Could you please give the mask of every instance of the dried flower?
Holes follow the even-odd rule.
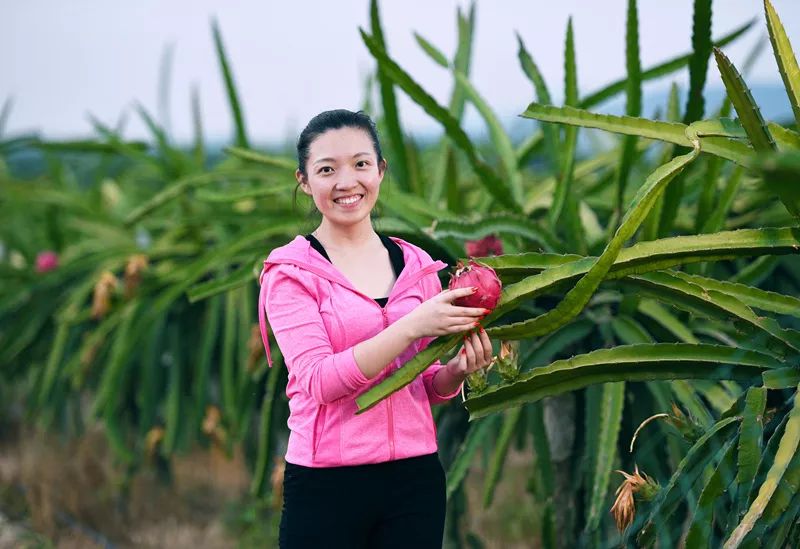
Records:
[[[145,451],[149,458],[154,455],[158,445],[163,439],[166,431],[161,427],[152,427],[147,433],[145,437]]]
[[[468,257],[482,257],[494,255],[503,255],[503,243],[496,235],[492,234],[481,239],[475,240],[469,240],[465,242],[465,252]]]
[[[136,254],[129,257],[125,269],[124,283],[125,289],[125,295],[126,299],[130,299],[141,282],[141,274],[148,266],[148,257],[142,254]]]
[[[222,417],[219,408],[213,405],[208,405],[206,408],[206,412],[202,424],[202,431],[212,439],[214,443],[220,446],[224,446],[227,439],[227,433],[222,423]]]
[[[36,258],[36,273],[45,273],[56,269],[59,264],[59,258],[57,253],[48,250],[39,253]]]
[[[652,478],[646,475],[642,475],[638,470],[638,466],[635,466],[635,470],[633,474],[629,474],[623,471],[616,471],[623,475],[625,479],[616,492],[617,497],[610,511],[614,518],[618,530],[622,533],[631,525],[635,517],[635,505],[634,494],[637,494],[638,498],[647,501],[652,500],[658,492],[661,487]]]
[[[206,408],[206,412],[203,420],[202,427],[203,432],[208,435],[212,435],[221,422],[221,414],[219,409],[213,405],[208,405]]]
[[[93,319],[99,319],[106,315],[111,306],[111,298],[113,291],[118,287],[118,280],[111,271],[104,271],[101,275],[94,289],[93,302],[91,314]]]
[[[246,369],[251,374],[255,372],[264,354],[264,351],[259,324],[254,324],[251,329],[251,334],[248,343],[248,356]]]

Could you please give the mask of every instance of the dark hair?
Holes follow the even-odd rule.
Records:
[[[329,130],[345,128],[354,128],[363,130],[370,136],[379,164],[384,160],[376,126],[370,117],[362,111],[355,112],[344,109],[336,109],[322,112],[311,119],[298,138],[297,149],[298,170],[305,176],[307,175],[306,168],[311,145],[315,139]],[[299,184],[294,189],[293,203],[296,203],[296,196]],[[317,209],[313,208],[311,214]]]

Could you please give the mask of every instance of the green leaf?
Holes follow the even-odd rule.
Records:
[[[800,125],[800,68],[789,40],[782,23],[770,0],[764,0],[765,11],[770,40],[776,60],[797,124]]]
[[[240,170],[215,171],[190,175],[174,181],[165,189],[151,198],[146,202],[136,208],[126,216],[124,223],[129,226],[137,222],[154,211],[183,195],[192,188],[210,184],[223,180],[240,179],[264,181],[268,181],[268,175],[261,170]]]
[[[560,167],[560,176],[557,181],[551,207],[548,213],[551,231],[555,234],[567,201],[570,197],[570,190],[572,183],[577,143],[577,130],[571,126],[566,128],[563,145],[564,153]],[[565,106],[574,107],[578,102],[577,73],[572,20],[569,16],[567,26],[564,51],[565,99]],[[567,216],[572,215],[567,211]]]
[[[662,489],[650,507],[646,523],[637,540],[641,546],[648,546],[656,534],[655,529],[662,526],[700,476],[708,463],[712,462],[717,455],[724,456],[727,445],[735,434],[739,417],[731,417],[718,422],[695,443],[681,462],[672,476],[668,485]]]
[[[564,297],[557,307],[546,313],[530,320],[510,325],[506,327],[493,328],[490,337],[511,338],[525,337],[548,333],[567,323],[583,309],[616,260],[625,242],[632,237],[651,208],[655,200],[672,178],[697,156],[698,150],[694,148],[691,153],[676,158],[667,164],[660,167],[648,177],[634,198],[631,209],[627,212],[613,238],[606,247],[604,251],[589,270]],[[508,289],[504,288],[500,304],[508,302],[509,294]],[[489,317],[493,317],[500,312],[496,310]]]
[[[484,483],[483,498],[483,507],[488,508],[491,504],[493,499],[496,486],[499,481],[500,477],[511,440],[519,422],[524,407],[520,406],[509,410],[504,414],[502,426],[492,454]]]
[[[745,401],[745,409],[742,417],[737,454],[738,454],[738,467],[736,476],[738,485],[737,496],[738,502],[737,507],[742,510],[748,505],[747,497],[757,471],[762,451],[763,425],[767,394],[766,387],[753,387],[747,390]]]
[[[414,32],[414,36],[418,44],[428,55],[431,59],[443,68],[447,69],[449,66],[449,62],[445,55],[437,48],[422,36],[416,32]]]
[[[656,300],[646,299],[640,301],[638,308],[641,313],[653,319],[670,332],[680,340],[686,343],[699,343],[699,341],[689,328],[682,322],[659,304]]]
[[[765,388],[772,389],[786,389],[796,387],[800,382],[800,370],[796,367],[789,367],[785,368],[781,368],[767,372],[762,373],[763,384]]]
[[[446,492],[448,500],[462,482],[467,473],[472,460],[476,452],[481,446],[486,438],[498,426],[500,418],[499,415],[482,421],[471,424],[464,441],[452,463],[446,475],[447,481]]]
[[[777,147],[755,102],[750,92],[739,73],[734,66],[721,50],[715,48],[714,53],[720,73],[728,94],[751,143],[755,151],[761,152],[774,151]]]
[[[392,77],[386,73],[384,64],[377,58],[378,64],[378,81],[382,101],[383,121],[386,127],[391,155],[393,172],[396,176],[400,188],[407,191],[411,189],[409,162],[405,147],[405,142],[400,121]],[[382,29],[378,4],[378,0],[370,0],[370,21],[372,37],[377,48],[384,52],[388,52]]]
[[[283,370],[274,362],[268,376],[265,393],[261,402],[260,427],[257,457],[250,489],[251,496],[263,497],[265,493],[267,484],[267,474],[272,446],[272,418],[275,401],[280,401],[277,391],[278,380]]]
[[[469,397],[464,403],[472,420],[526,402],[534,402],[543,398],[582,388],[593,384],[620,381],[637,381],[659,379],[735,379],[750,380],[760,375],[763,370],[782,367],[783,363],[771,356],[759,352],[707,344],[656,343],[620,346],[609,349],[601,349],[567,359],[556,361],[547,366],[534,369],[521,375],[515,383],[491,387],[479,395]]]
[[[800,152],[778,154],[770,154],[762,156],[756,167],[762,173],[765,184],[771,193],[777,195],[786,208],[795,218],[800,220],[800,181],[798,177],[800,173]]]
[[[619,383],[608,383],[603,385],[600,412],[598,443],[598,454],[595,459],[594,483],[591,489],[591,500],[587,522],[585,527],[587,531],[592,531],[599,527],[608,489],[610,474],[614,466],[624,403],[625,391],[625,382]]]
[[[249,148],[244,119],[237,91],[217,20],[215,17],[212,21],[212,30],[214,42],[227,93],[229,104],[234,121],[235,129],[235,146],[240,147]]]
[[[692,143],[686,134],[689,127],[676,122],[655,121],[642,118],[591,113],[587,111],[570,107],[554,107],[532,103],[520,116],[548,122],[554,122],[591,128],[664,141],[685,147],[691,147]],[[700,146],[703,151],[735,162],[745,167],[752,166],[752,150],[745,144],[727,137],[712,136],[700,139]]]
[[[787,353],[793,354],[800,350],[800,332],[783,328],[772,318],[758,316],[746,305],[734,297],[712,289],[706,289],[675,276],[671,272],[662,271],[628,277],[624,282],[660,299],[664,302],[686,309],[693,313],[726,320],[731,319],[737,322],[737,327],[760,333],[765,341],[749,341],[741,345],[754,344],[767,346],[770,351],[783,355]]]
[[[735,477],[735,469],[736,447],[731,440],[727,443],[722,457],[703,488],[694,511],[689,529],[686,538],[685,545],[686,549],[706,548],[711,546],[711,535],[713,528],[714,505],[720,497],[723,497],[725,492]]]
[[[628,75],[626,89],[626,116],[636,117],[641,115],[642,92],[641,87],[641,69],[639,43],[639,32],[638,13],[636,0],[628,0],[626,24],[626,69]],[[632,165],[635,161],[637,138],[632,136],[627,136],[622,140],[621,151],[617,172],[617,182],[616,211],[617,219],[621,219],[624,206],[625,191]]]
[[[646,81],[659,78],[680,70],[686,66],[692,57],[692,53],[687,53],[642,71],[642,81]],[[587,95],[581,102],[580,107],[586,109],[594,106],[607,100],[624,91],[627,83],[627,78],[623,78],[612,83],[597,91]],[[754,25],[757,19],[753,19],[713,43],[716,47],[722,47],[736,40]]]
[[[433,179],[427,190],[431,204],[437,204],[444,193],[445,188],[448,188],[448,203],[456,203],[455,197],[459,195],[455,173],[455,152],[449,139],[445,137],[440,141],[439,152],[436,156],[436,165]],[[474,3],[470,8],[468,16],[464,16],[458,7],[457,12],[458,43],[453,65],[453,74],[459,74],[469,75],[470,71],[472,41],[474,26]],[[452,89],[448,110],[455,119],[460,122],[466,104],[466,100],[463,88],[456,83]],[[460,209],[451,207],[452,211],[460,211]]]
[[[13,97],[7,97],[3,103],[2,109],[0,109],[0,138],[3,134],[13,105]]]
[[[463,88],[465,96],[475,107],[487,125],[492,143],[499,156],[505,175],[508,179],[508,185],[516,203],[520,205],[523,201],[520,173],[517,169],[517,162],[515,152],[510,138],[503,128],[498,118],[487,103],[463,74],[454,73],[457,84]]]
[[[469,240],[482,238],[490,234],[496,234],[501,238],[505,236],[517,236],[522,237],[546,250],[551,251],[558,247],[558,242],[549,232],[530,219],[519,215],[503,213],[497,213],[483,216],[473,220],[443,219],[437,222],[431,232],[434,237],[438,239],[445,237],[454,237],[460,240]]]
[[[253,282],[256,278],[253,267],[255,260],[251,261],[245,261],[242,266],[226,275],[210,281],[195,285],[187,291],[187,296],[190,303],[194,303],[242,286]]]
[[[724,546],[725,549],[734,549],[739,547],[744,538],[754,527],[774,495],[790,464],[797,453],[798,445],[800,441],[800,391],[796,391],[794,401],[794,405],[791,411],[773,463],[768,472],[765,480],[759,489],[758,494],[742,520],[727,539]]]
[[[205,165],[205,142],[202,121],[202,117],[200,103],[199,90],[195,84],[191,89],[191,110],[193,130],[193,156],[198,167],[202,169]]]
[[[465,152],[473,168],[479,176],[479,180],[490,194],[502,204],[513,211],[521,212],[521,205],[515,201],[509,185],[478,157],[476,150],[466,134],[460,126],[458,120],[446,109],[437,103],[435,99],[426,92],[398,65],[390,58],[386,52],[374,38],[360,30],[362,39],[373,56],[377,60],[382,71],[398,85],[413,100],[444,126],[446,133],[455,144]]]
[[[633,274],[665,269],[678,265],[695,261],[711,261],[753,255],[759,256],[795,253],[800,244],[800,229],[789,227],[772,229],[744,229],[720,232],[710,235],[682,236],[640,243],[621,250],[606,279],[617,279]],[[502,279],[506,274],[523,275],[544,271],[504,288],[504,296],[501,303],[511,303],[535,297],[567,281],[586,273],[596,261],[594,257],[533,253],[523,253],[483,258],[482,262],[493,268]]]
[[[693,52],[689,62],[689,70],[690,84],[684,118],[684,123],[691,123],[702,118],[705,110],[703,94],[708,68],[709,59],[712,49],[711,29],[712,23],[712,0],[695,0],[693,12],[693,29],[692,40]]]
[[[708,290],[715,290],[734,297],[749,306],[774,313],[789,315],[800,318],[800,299],[793,296],[789,296],[738,283],[725,281],[689,274],[679,271],[672,271],[671,274]]]
[[[551,97],[547,86],[541,72],[532,57],[526,49],[521,37],[517,32],[518,48],[518,57],[523,71],[533,85],[538,103],[548,105],[552,103]],[[542,132],[548,151],[548,155],[554,166],[560,167],[558,139],[558,132],[557,128],[550,124],[542,124]]]
[[[296,161],[288,158],[278,157],[269,155],[245,148],[237,147],[225,147],[223,151],[243,160],[249,161],[280,169],[289,170],[293,173],[298,167]]]

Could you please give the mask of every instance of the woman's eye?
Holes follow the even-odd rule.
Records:
[[[356,163],[357,168],[358,167],[364,167],[368,165],[368,161],[364,160],[361,160]]]
[[[324,174],[330,173],[332,172],[332,168],[328,166],[322,166],[318,171],[318,173],[326,173]]]

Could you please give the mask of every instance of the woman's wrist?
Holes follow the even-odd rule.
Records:
[[[450,365],[449,363],[437,371],[432,380],[433,387],[437,394],[441,396],[450,395],[458,389],[465,380],[465,374],[459,373],[455,373],[450,370]]]

